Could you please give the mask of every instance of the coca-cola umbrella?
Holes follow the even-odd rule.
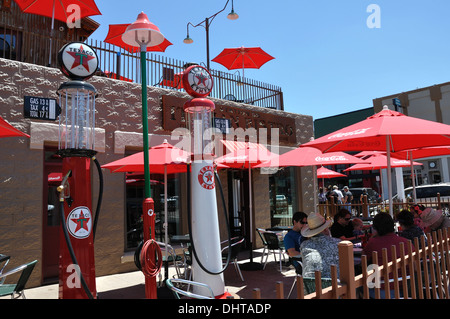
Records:
[[[391,154],[397,158],[406,159],[412,161],[415,159],[420,159],[430,157],[446,155],[450,155],[450,146],[443,146],[439,147],[430,147],[413,149],[405,151],[394,152]],[[413,195],[414,203],[416,203],[417,198],[416,193],[416,189],[414,168],[411,166],[412,177]]]
[[[348,177],[347,175],[337,172],[322,166],[323,167],[318,168],[316,174],[317,172],[317,177],[318,179],[322,179],[322,183],[323,187],[325,186],[324,181],[325,177],[326,179],[330,179],[340,177]]]
[[[422,163],[409,161],[409,160],[400,159],[391,157],[390,160],[390,164],[388,164],[388,159],[386,155],[381,154],[377,154],[366,158],[366,163],[356,164],[344,170],[344,171],[367,170],[375,170],[388,169],[388,165],[390,168],[401,167],[406,167],[423,165]],[[380,179],[382,179],[382,175],[380,172]],[[382,180],[381,181],[381,185],[383,185]]]
[[[229,70],[238,69],[242,69],[244,78],[244,70],[250,68],[254,68],[259,69],[263,65],[274,58],[259,47],[251,47],[247,48],[242,46],[237,48],[228,48],[224,49],[221,53],[211,60],[222,65]]]
[[[299,147],[280,155],[277,159],[270,162],[264,162],[254,167],[286,167],[295,166],[299,167],[308,166],[313,166],[313,175],[316,176],[317,165],[333,165],[346,164],[363,163],[365,161],[343,152],[333,152],[324,154],[318,149],[311,147]],[[314,207],[317,207],[317,198],[316,194],[317,190],[316,183],[316,177],[313,178],[314,198]]]
[[[148,152],[149,164],[149,168],[153,174],[164,174],[164,211],[165,215],[164,219],[165,237],[165,244],[168,245],[168,226],[167,203],[167,175],[169,174],[186,172],[187,168],[186,164],[190,161],[191,153],[176,147],[164,140],[162,144],[149,148]],[[145,172],[144,165],[144,152],[140,152],[101,166],[103,168],[109,169],[112,172]],[[168,259],[166,249],[166,266]],[[166,268],[165,274],[167,278],[168,273]]]
[[[260,144],[252,144],[248,143],[244,148],[237,149],[213,160],[217,166],[242,169],[248,169],[249,197],[249,208],[250,230],[250,262],[243,265],[242,269],[247,270],[258,270],[262,269],[262,265],[253,262],[253,251],[252,247],[253,243],[253,233],[252,210],[252,193],[251,170],[254,166],[265,162],[276,161],[278,157],[278,154],[273,153]]]
[[[95,15],[102,15],[94,0],[58,0],[60,1],[52,0],[14,0],[20,8],[22,12],[27,13],[34,14],[47,17],[52,18],[51,27],[51,31],[53,34],[54,26],[54,19],[67,23],[71,23],[82,18]],[[49,64],[51,64],[52,38],[50,36],[50,49]]]
[[[104,42],[109,43],[122,48],[126,50],[131,53],[140,52],[140,48],[136,46],[131,46],[127,44],[123,41],[122,36],[125,33],[127,28],[131,24],[113,24],[109,26],[108,34],[104,40]],[[164,41],[157,45],[146,47],[147,52],[165,52],[168,46],[173,44],[164,37]]]
[[[364,120],[341,129],[304,144],[299,147],[314,147],[319,149],[325,153],[336,151],[385,151],[389,159],[392,151],[393,152],[423,147],[440,146],[448,146],[450,143],[450,125],[407,116],[401,113],[390,110],[385,106],[382,111],[371,116]],[[388,161],[388,175],[389,199],[392,199],[391,174],[390,169],[390,161]],[[389,200],[389,211],[392,216],[392,200]]]
[[[15,137],[13,136],[31,137],[27,134],[22,132],[14,127],[1,117],[0,118],[0,137]]]

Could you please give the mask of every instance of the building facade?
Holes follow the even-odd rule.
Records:
[[[29,282],[30,287],[53,282],[57,278],[60,224],[55,206],[57,199],[58,174],[61,170],[61,159],[54,154],[58,147],[58,122],[35,120],[24,118],[24,96],[44,97],[58,99],[57,91],[60,85],[67,80],[58,69],[4,59],[0,59],[0,115],[15,127],[30,135],[30,139],[15,137],[1,139],[0,172],[0,252],[11,256],[11,264],[18,265],[35,259],[39,261]],[[131,174],[113,173],[103,169],[104,190],[95,243],[96,276],[137,270],[134,261],[134,251],[141,238],[141,207],[143,196],[142,177]],[[141,99],[141,84],[95,76],[88,80],[96,89],[98,94],[96,101],[95,142],[96,158],[102,165],[142,150]],[[286,168],[271,174],[266,174],[258,169],[252,169],[253,226],[264,228],[289,223],[293,210],[312,211],[314,193],[311,168]],[[266,144],[268,148],[279,142],[279,152],[282,153],[308,141],[313,135],[311,117],[223,100],[213,99],[216,106],[215,117],[228,119],[232,128],[253,129],[257,132],[257,142]],[[174,145],[180,141],[171,137],[174,128],[186,126],[182,106],[190,97],[186,93],[148,86],[149,132],[150,147],[160,144],[165,140]],[[218,171],[225,195],[228,217],[234,226],[233,233],[248,237],[251,232],[256,239],[255,230],[249,230],[247,171],[225,169]],[[169,236],[188,233],[186,191],[186,174],[173,174],[168,179]],[[163,176],[152,173],[152,195],[157,213],[156,239],[163,241]],[[92,168],[92,207],[96,208],[99,189],[98,174]],[[270,139],[260,140],[260,128],[277,128],[279,133],[278,141]],[[221,203],[218,199],[219,220],[221,237],[226,239],[225,214]],[[254,243],[254,247],[261,247],[259,238]]]

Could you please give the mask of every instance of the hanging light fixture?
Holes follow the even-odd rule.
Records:
[[[232,0],[232,8],[231,12],[227,15],[227,18],[231,20],[235,20],[239,18],[239,16],[236,12],[235,14],[234,7],[234,1]]]

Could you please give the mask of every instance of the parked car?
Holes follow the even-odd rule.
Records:
[[[445,198],[445,200],[450,200],[450,183],[438,183],[440,184],[422,185],[416,186],[416,193],[417,199],[436,200],[437,198],[437,193],[441,194],[440,195],[441,199]],[[413,187],[409,187],[405,189],[405,196],[409,199],[413,200]],[[392,196],[394,200],[398,198],[398,194]]]
[[[442,206],[444,212],[449,212],[450,196],[450,183],[440,183],[438,184],[422,185],[416,186],[416,190],[417,202],[421,203],[430,202],[437,202],[437,193],[439,193]],[[413,187],[409,187],[405,189],[405,195],[407,200],[411,202],[414,200],[413,193]],[[398,193],[392,197],[394,202],[398,201]],[[388,199],[386,202],[389,203]]]

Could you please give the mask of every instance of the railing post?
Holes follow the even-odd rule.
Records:
[[[345,298],[350,299],[356,299],[356,285],[354,279],[355,278],[354,267],[353,244],[349,241],[342,241],[338,244],[339,254],[339,267],[340,279],[340,283],[347,286],[347,290]]]
[[[368,218],[369,216],[369,209],[368,204],[367,195],[364,195],[363,198],[363,206],[362,208],[363,212],[363,216],[364,218]]]

